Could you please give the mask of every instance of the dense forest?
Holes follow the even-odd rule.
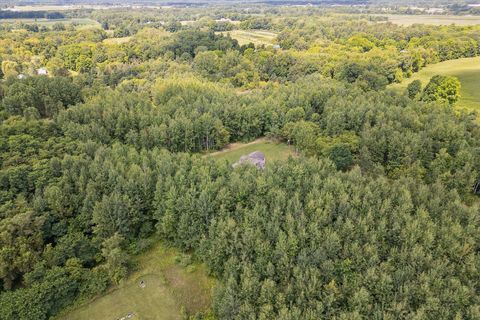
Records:
[[[0,319],[47,319],[122,282],[132,269],[131,258],[159,238],[206,264],[211,275],[219,280],[209,312],[187,315],[196,319],[480,319],[480,228],[478,196],[471,190],[480,177],[480,130],[476,113],[455,108],[461,85],[455,77],[437,75],[425,86],[416,80],[401,94],[388,87],[437,62],[480,55],[480,26],[398,26],[368,14],[348,14],[346,9],[292,7],[257,5],[248,7],[141,9],[75,10],[64,13],[68,18],[86,16],[98,22],[102,28],[82,28],[62,22],[51,25],[0,25]],[[233,168],[229,163],[204,156],[233,142],[246,142],[265,137],[293,145],[299,156],[268,164],[264,171],[248,165]],[[240,43],[230,32],[267,30],[278,35],[271,43]]]

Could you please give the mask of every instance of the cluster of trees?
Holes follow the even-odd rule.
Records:
[[[0,19],[36,19],[40,18],[51,19],[60,19],[65,18],[65,15],[59,12],[41,11],[20,11],[0,10]]]
[[[424,101],[433,101],[444,102],[452,105],[457,102],[460,97],[460,90],[461,84],[457,78],[452,76],[445,76],[437,75],[432,77],[426,87],[422,90],[422,84],[420,80],[415,80],[410,83],[407,87],[407,95],[412,99],[416,99],[418,98]]]
[[[203,169],[194,165],[157,184],[156,196],[159,232],[178,246],[187,249],[197,249],[212,271],[223,280],[215,296],[214,309],[220,319],[313,319],[338,317],[344,319],[380,318],[395,319],[400,317],[432,319],[461,317],[467,319],[478,318],[478,295],[475,288],[478,258],[475,249],[477,227],[471,227],[478,209],[463,206],[457,194],[449,192],[440,184],[426,186],[408,178],[393,183],[383,178],[366,178],[358,169],[345,174],[337,172],[331,164],[314,160],[293,161],[272,166],[261,172],[253,168],[243,168],[233,172],[224,167]],[[446,226],[438,221],[450,221]]]
[[[282,126],[281,114],[284,108],[274,104],[263,101],[261,95],[239,95],[230,88],[209,83],[206,84],[195,78],[185,79],[172,78],[157,81],[151,88],[152,99],[145,98],[144,87],[131,89],[123,87],[113,90],[108,89],[84,104],[75,106],[60,114],[56,120],[66,135],[74,139],[85,141],[92,140],[108,144],[115,141],[130,144],[139,148],[163,147],[175,152],[196,152],[221,148],[231,141],[247,141],[266,134]]]
[[[318,21],[297,7],[283,18],[284,9],[254,7],[251,11],[216,9],[188,26],[177,21],[196,18],[203,9],[173,9],[154,20],[153,14],[119,11],[93,12],[108,30],[120,30],[127,22],[133,29],[131,38],[110,44],[106,30],[62,30],[33,33],[0,31],[0,52],[3,79],[0,83],[0,319],[48,319],[68,306],[100,293],[128,276],[129,256],[145,249],[154,234],[203,261],[219,282],[213,301],[213,312],[218,319],[448,319],[479,319],[480,310],[479,204],[471,188],[479,176],[480,131],[474,115],[452,109],[461,86],[456,78],[436,76],[424,87],[414,80],[402,95],[383,89],[387,85],[437,60],[477,54],[478,27],[446,27],[438,29],[422,26],[402,28],[387,24],[372,25],[350,16],[337,19],[317,11]],[[196,154],[222,148],[230,142],[247,141],[267,135],[293,145],[300,157],[268,165],[264,171],[248,166],[231,167],[229,163]],[[281,32],[278,39],[287,50],[242,45],[228,36],[215,33],[212,21],[225,17],[240,21],[243,28],[268,28]],[[46,64],[50,76],[35,76],[27,70]],[[253,89],[239,92],[238,87]]]
[[[276,86],[248,95],[238,95],[231,89],[190,79],[161,80],[152,87],[152,100],[133,91],[108,90],[83,102],[42,119],[3,109],[0,182],[1,186],[1,283],[0,303],[7,319],[45,319],[82,297],[86,298],[125,278],[128,268],[128,255],[142,249],[154,232],[178,247],[195,252],[221,281],[214,302],[214,313],[221,319],[253,318],[312,319],[335,316],[356,318],[372,316],[396,318],[400,313],[415,317],[448,318],[459,315],[469,320],[478,317],[478,295],[474,294],[478,279],[476,245],[478,206],[465,204],[478,171],[476,160],[480,133],[471,116],[454,113],[453,109],[384,92],[365,93],[361,88],[334,82],[320,76],[311,76],[292,85]],[[311,159],[296,159],[270,166],[264,171],[243,166],[233,171],[229,164],[182,153],[219,148],[229,142],[268,134],[288,140]],[[39,77],[14,82],[35,87],[41,83],[68,79]]]
[[[78,30],[57,24],[53,30],[45,29],[23,33],[3,32],[0,42],[5,75],[34,74],[35,68],[46,67],[54,75],[65,75],[72,71],[84,74],[103,74],[114,66],[125,64],[131,67],[146,68],[154,60],[176,65],[184,71],[195,73],[212,81],[219,81],[243,88],[261,87],[266,81],[284,82],[293,81],[313,73],[318,73],[341,81],[358,84],[366,90],[380,90],[390,83],[402,81],[428,64],[451,59],[476,56],[479,52],[479,27],[446,26],[439,28],[421,25],[402,27],[387,23],[372,23],[367,16],[336,15],[316,9],[311,9],[318,14],[313,17],[306,15],[305,9],[286,10],[252,10],[250,15],[233,16],[226,8],[214,13],[204,12],[205,16],[200,19],[194,10],[174,8],[155,18],[153,14],[135,10],[131,14],[121,11],[92,12],[91,16],[102,23],[104,29]],[[268,29],[279,34],[275,40],[280,46],[280,50],[251,44],[241,46],[224,31],[234,28],[253,29]],[[103,41],[113,32],[114,37],[131,37],[123,41]],[[241,24],[234,24],[225,18],[242,20]],[[139,74],[129,74],[126,78],[142,78]],[[129,17],[123,23],[121,17]],[[259,19],[258,13],[265,14]]]
[[[29,119],[35,119],[48,117],[51,118],[60,111],[71,105],[79,103],[82,99],[79,85],[74,84],[70,78],[62,77],[57,77],[51,78],[44,76],[39,77],[31,77],[24,79],[20,79],[10,78],[3,87],[2,100],[0,104],[0,110],[12,115],[22,115]]]
[[[268,100],[283,98],[282,107],[275,110],[283,110],[283,116],[277,131],[274,127],[268,129],[288,141],[293,142],[298,149],[309,155],[326,156],[333,160],[339,169],[344,169],[356,164],[367,172],[380,172],[392,178],[413,176],[431,183],[441,178],[446,184],[468,193],[476,178],[478,167],[475,161],[478,145],[471,137],[478,134],[478,128],[473,124],[471,115],[465,114],[455,115],[456,111],[447,105],[441,108],[441,101],[427,102],[419,102],[387,92],[370,92],[367,96],[361,89],[339,84],[334,86],[323,78],[310,77],[297,82],[294,86],[271,91]]]
[[[5,288],[16,287],[21,279],[23,287],[0,294],[3,316],[7,319],[46,319],[77,298],[104,290],[109,283],[120,281],[126,274],[125,245],[130,242],[141,248],[143,238],[155,231],[182,249],[195,250],[222,281],[215,298],[215,311],[220,319],[252,318],[313,319],[333,316],[355,318],[374,316],[396,318],[402,315],[432,319],[459,316],[468,319],[478,318],[478,296],[475,292],[478,279],[476,245],[478,207],[466,207],[459,196],[439,181],[427,186],[411,176],[394,182],[383,177],[369,178],[356,169],[348,173],[337,172],[330,161],[294,160],[269,166],[264,172],[248,166],[233,171],[227,163],[181,154],[174,155],[157,149],[139,151],[119,144],[106,147],[90,142],[73,149],[75,155],[60,158],[51,153],[33,161],[44,168],[41,175],[28,175],[24,181],[37,178],[35,193],[16,190],[12,200],[2,205],[2,280]],[[42,122],[11,118],[8,130],[37,134],[42,149]],[[7,148],[18,147],[23,145],[18,140]],[[9,139],[16,139],[10,131]]]

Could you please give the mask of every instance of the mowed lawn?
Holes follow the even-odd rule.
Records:
[[[480,111],[480,57],[473,57],[447,61],[436,64],[430,65],[423,69],[419,72],[414,74],[411,78],[404,80],[403,83],[391,85],[391,88],[401,91],[405,90],[409,83],[417,79],[421,81],[424,87],[434,75],[448,75],[457,77],[461,83],[461,95],[460,99],[457,103],[457,107],[472,110]]]
[[[280,160],[286,160],[290,156],[296,156],[293,147],[287,145],[283,143],[280,143],[263,138],[249,143],[235,143],[230,145],[223,150],[213,153],[205,155],[209,156],[219,159],[225,159],[230,163],[234,163],[239,160],[242,155],[246,155],[252,152],[257,151],[263,152],[265,154],[267,166],[269,162]]]
[[[207,309],[210,305],[214,280],[206,275],[205,266],[196,263],[183,268],[174,261],[179,253],[175,250],[158,244],[146,253],[141,255],[137,259],[137,270],[124,283],[105,294],[77,308],[60,315],[56,320],[116,320],[133,313],[132,319],[171,320],[183,320],[181,310],[183,308],[190,314]],[[141,287],[141,280],[146,286]]]
[[[225,35],[228,34],[234,39],[238,41],[240,45],[249,44],[250,42],[257,46],[260,45],[274,45],[277,34],[269,31],[263,30],[231,30],[233,31],[219,32]]]
[[[388,15],[380,15],[388,17],[388,21],[400,25],[405,26],[409,26],[415,24],[445,25],[456,24],[454,25],[464,26],[475,25],[480,24],[480,16],[468,16],[446,15],[401,15],[392,14]]]

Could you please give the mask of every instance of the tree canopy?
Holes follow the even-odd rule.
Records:
[[[258,5],[245,6],[181,7],[66,11],[65,16],[94,18],[102,28],[78,28],[69,24],[34,28],[0,27],[0,319],[51,319],[70,306],[93,297],[122,282],[132,270],[131,258],[159,239],[194,256],[218,280],[211,308],[205,315],[186,315],[196,319],[480,319],[480,228],[478,196],[471,189],[479,180],[480,131],[476,114],[453,108],[459,97],[460,81],[453,77],[437,75],[424,87],[414,80],[403,94],[387,89],[388,84],[399,82],[433,62],[478,55],[480,27],[414,25],[407,28],[383,22],[372,6],[360,15],[357,7],[301,7]],[[233,168],[229,162],[209,157],[209,152],[222,149],[231,143],[246,142],[263,137],[292,145],[296,155],[284,161],[268,161],[264,170],[248,165]],[[232,31],[248,31],[257,36],[255,44],[236,41]],[[277,34],[268,46],[261,34]]]

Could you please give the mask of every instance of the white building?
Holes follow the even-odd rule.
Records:
[[[40,68],[36,70],[38,75],[48,75],[48,72],[46,68]]]

